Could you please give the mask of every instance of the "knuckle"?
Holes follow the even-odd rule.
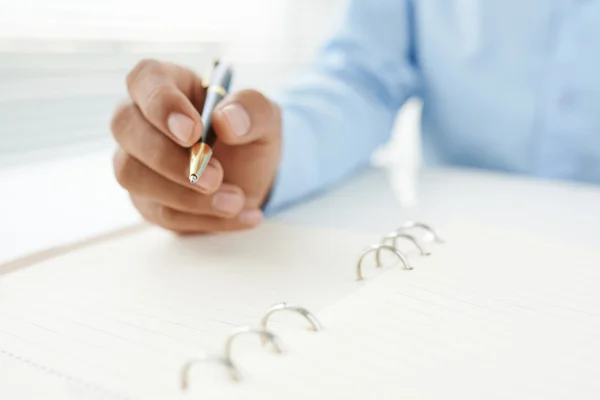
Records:
[[[174,211],[163,205],[157,203],[144,201],[139,198],[134,196],[130,196],[132,202],[144,220],[153,225],[155,225],[178,234],[183,231],[179,228],[182,228],[175,224],[173,215]]]
[[[160,115],[166,108],[169,103],[172,102],[177,93],[174,87],[168,83],[164,82],[156,86],[150,91],[146,100],[147,105],[146,110],[149,114],[154,115]]]
[[[191,212],[195,212],[200,211],[206,208],[206,196],[201,195],[193,193],[191,195],[187,195],[179,197],[178,200],[183,208]]]
[[[170,166],[173,162],[171,153],[164,142],[161,141],[150,147],[146,151],[145,159],[146,158],[148,159],[145,162],[158,172],[166,172],[170,170]]]
[[[252,104],[259,106],[262,106],[270,104],[270,102],[266,96],[260,92],[256,90],[250,89],[244,89],[237,93],[237,96],[239,96],[239,100]]]
[[[175,214],[174,210],[166,206],[162,205],[158,205],[154,211],[153,219],[159,224],[164,227],[170,229],[174,226]]]
[[[119,150],[113,157],[113,166],[115,177],[121,187],[126,188],[130,185],[131,179],[130,180],[133,161],[133,158],[127,154]]]
[[[154,59],[147,58],[139,61],[126,77],[126,83],[127,87],[130,91],[134,88],[136,84],[145,74],[150,73],[161,72],[163,68],[162,63]]]
[[[110,129],[113,135],[117,141],[126,130],[129,125],[133,115],[133,106],[128,103],[123,103],[117,107],[111,119],[110,124]]]
[[[145,221],[154,224],[158,223],[154,218],[153,213],[153,209],[154,205],[140,200],[140,199],[130,194],[130,198],[134,206],[138,211]]]

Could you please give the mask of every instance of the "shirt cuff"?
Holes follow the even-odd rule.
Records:
[[[306,120],[296,113],[289,110],[282,109],[282,152],[281,161],[273,187],[268,199],[263,208],[265,216],[271,216],[306,196],[316,189],[318,185],[318,162],[316,140]]]

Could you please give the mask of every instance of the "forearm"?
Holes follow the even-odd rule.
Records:
[[[408,56],[410,48],[408,34],[398,33],[398,25],[409,19],[406,3],[393,0],[375,0],[371,3],[357,0],[351,3],[344,23],[338,33],[324,47],[312,71],[285,91],[276,100],[282,109],[283,150],[281,164],[272,194],[266,208],[269,213],[339,182],[368,163],[371,154],[389,138],[398,108],[414,91],[416,83],[414,71]],[[375,27],[370,25],[364,15],[367,11],[383,23]]]
[[[327,79],[319,84],[317,77],[314,82],[290,93],[280,100],[283,116],[282,160],[268,208],[274,210],[336,184],[367,164],[373,151],[387,140],[396,114],[389,106],[356,92],[356,89],[340,79]]]

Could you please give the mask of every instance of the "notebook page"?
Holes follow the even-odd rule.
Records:
[[[383,275],[365,282],[360,289],[319,313],[325,331],[317,333],[277,328],[289,351],[283,355],[237,353],[237,361],[248,372],[246,381],[223,389],[213,387],[196,374],[195,395],[212,398],[241,399],[268,398],[304,399],[308,398],[381,399],[483,399],[597,399],[600,395],[600,265],[600,253],[532,238],[461,223],[445,228],[447,243],[434,247],[431,257],[414,260],[415,268],[412,272],[390,267]]]
[[[0,377],[12,377],[0,385],[0,398],[20,398],[18,393],[27,393],[22,387],[42,384],[30,378],[45,372],[44,382],[57,392],[76,393],[75,398],[113,398],[172,398],[179,393],[179,369],[186,360],[205,351],[221,351],[224,339],[237,326],[256,323],[270,304],[283,301],[295,302],[315,310],[320,309],[356,289],[352,266],[359,251],[380,237],[334,230],[322,230],[270,222],[257,230],[199,237],[178,237],[159,229],[150,228],[115,240],[110,240],[0,276]],[[15,363],[26,365],[15,369]]]

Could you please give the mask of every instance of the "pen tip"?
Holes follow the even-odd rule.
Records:
[[[198,179],[197,175],[193,174],[191,174],[189,178],[191,184],[194,184]]]

